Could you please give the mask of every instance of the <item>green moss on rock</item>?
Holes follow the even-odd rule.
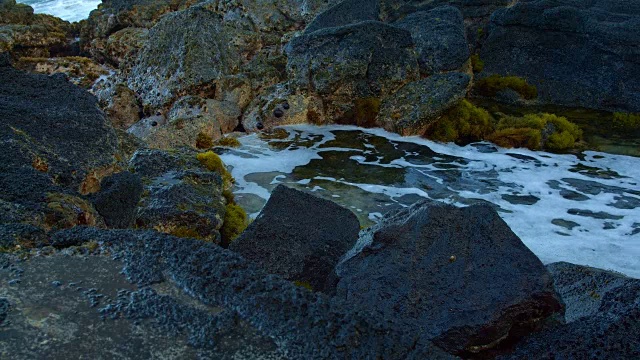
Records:
[[[640,114],[617,112],[613,114],[613,126],[617,129],[628,131],[640,131]]]
[[[535,99],[538,95],[536,87],[527,83],[526,79],[514,76],[502,76],[495,74],[482,79],[476,82],[475,87],[476,92],[481,95],[491,97],[495,97],[501,90],[510,89],[518,93],[523,98],[528,100]]]
[[[475,54],[471,56],[471,63],[473,72],[476,73],[483,71],[485,63],[481,60],[479,54]],[[483,29],[478,29],[481,30]]]
[[[507,147],[525,147],[533,150],[542,149],[554,151],[564,151],[575,147],[577,142],[582,138],[582,130],[576,125],[570,122],[564,117],[560,117],[553,114],[542,113],[540,114],[529,114],[522,117],[505,117],[498,123],[496,132],[487,137],[487,140],[491,141],[500,146]]]
[[[243,208],[238,205],[233,203],[227,204],[224,218],[223,225],[220,231],[222,238],[222,245],[226,247],[238,237],[247,227],[249,223],[247,214]]]
[[[466,100],[463,99],[456,105],[446,112],[434,125],[429,128],[425,134],[426,137],[437,141],[465,143],[482,140],[493,131],[492,119],[489,113],[485,110],[475,106]]]

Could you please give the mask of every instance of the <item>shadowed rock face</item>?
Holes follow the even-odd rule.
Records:
[[[0,342],[0,354],[15,354],[12,358],[23,359],[62,354],[81,354],[100,359],[114,354],[138,359],[150,354],[156,358],[178,358],[201,357],[228,359],[281,359],[356,359],[380,357],[391,359],[446,359],[453,358],[428,343],[416,343],[416,335],[372,320],[365,314],[360,315],[330,304],[329,299],[259,270],[236,254],[213,245],[190,239],[181,239],[156,233],[125,230],[102,231],[90,228],[79,227],[54,234],[52,242],[81,247],[48,256],[38,256],[24,262],[6,254],[0,256],[0,282],[14,280],[0,301],[0,318],[5,317],[0,334],[6,341]],[[88,257],[85,250],[97,243],[99,248]],[[112,254],[117,260],[110,259],[105,253]]]
[[[581,359],[634,359],[640,357],[640,340],[637,335],[640,331],[640,280],[629,278],[623,275],[598,269],[566,263],[555,263],[547,266],[554,279],[555,287],[566,305],[566,324],[556,326],[551,329],[526,337],[514,353],[500,359],[520,359],[525,358],[548,359],[554,358]]]
[[[261,213],[242,235],[231,244],[230,249],[237,252],[247,259],[270,273],[279,275],[288,280],[306,282],[316,291],[333,292],[335,287],[333,271],[340,257],[355,244],[360,227],[358,220],[352,212],[329,201],[280,185],[273,192],[270,199]]]
[[[394,23],[391,25],[407,30],[411,33],[416,46],[421,73],[428,75],[445,71],[459,70],[469,57],[469,47],[466,39],[463,15],[457,8],[450,6],[441,6],[430,11],[413,13]]]
[[[376,21],[380,20],[380,7],[379,0],[346,0],[338,3],[317,16],[305,29],[305,33],[310,33],[314,31],[326,28],[337,27],[367,21]]]
[[[637,1],[628,0],[582,1],[564,0],[560,1],[533,0],[520,2],[511,7],[496,11],[492,16],[488,37],[480,55],[485,63],[484,74],[496,73],[522,76],[538,87],[539,102],[609,110],[640,111],[640,28],[640,6]]]
[[[534,328],[543,320],[563,313],[563,306],[553,288],[551,277],[542,264],[509,228],[491,207],[483,205],[461,208],[435,203],[419,203],[388,218],[369,230],[370,244],[360,253],[341,264],[338,272],[339,280],[336,298],[342,299],[356,308],[366,309],[375,317],[387,319],[401,327],[412,329],[450,352],[467,356],[493,348],[508,337]]]

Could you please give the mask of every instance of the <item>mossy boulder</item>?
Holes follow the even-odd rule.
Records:
[[[494,131],[493,117],[484,109],[475,106],[468,101],[464,99],[448,110],[431,126],[427,130],[424,135],[428,139],[445,142],[455,142],[459,144],[465,144],[476,141],[480,141],[484,139]]]
[[[220,168],[210,168],[202,165],[198,158],[198,154],[195,150],[183,149],[170,152],[144,149],[136,152],[130,163],[133,170],[143,178],[144,191],[136,213],[136,227],[151,229],[181,237],[194,238],[219,244],[222,240],[220,232],[224,222],[226,208],[228,201],[226,195],[230,194],[230,180],[223,179],[230,176],[220,161]]]
[[[446,111],[466,96],[468,86],[471,79],[469,75],[463,73],[452,72],[435,75],[406,85],[395,93],[383,100],[380,111],[377,117],[377,123],[389,131],[396,132],[402,135],[423,135],[428,128]]]
[[[18,4],[13,0],[8,0],[0,4],[0,52],[8,52],[16,59],[24,56],[33,57],[51,57],[57,54],[71,51],[72,34],[73,29],[70,23],[50,15],[40,14],[35,14],[30,6],[23,4]]]

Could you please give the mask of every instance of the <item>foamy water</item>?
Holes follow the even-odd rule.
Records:
[[[52,15],[71,22],[79,21],[87,18],[92,10],[96,9],[101,2],[101,0],[19,0],[16,2],[27,4],[34,8],[34,13],[43,13]]]
[[[374,222],[387,211],[426,198],[462,206],[480,202],[489,202],[495,205],[502,217],[530,249],[545,263],[565,261],[618,271],[640,279],[640,158],[587,151],[582,157],[536,152],[523,149],[501,149],[487,143],[473,144],[465,147],[437,143],[419,138],[405,138],[380,130],[333,126],[329,127],[291,126],[272,136],[249,135],[239,139],[243,146],[222,154],[223,161],[233,167],[232,172],[237,181],[237,199],[255,216],[268,198],[271,190],[279,183],[312,191],[318,195],[350,208],[364,222]]]

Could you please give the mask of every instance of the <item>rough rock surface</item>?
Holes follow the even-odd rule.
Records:
[[[358,24],[320,30],[294,38],[287,46],[288,60],[287,68],[292,89],[320,96],[324,102],[325,116],[335,122],[355,123],[358,111],[355,101],[359,99],[363,100],[376,99],[392,93],[405,84],[418,79],[419,72],[417,60],[413,48],[413,41],[409,32],[380,22],[366,21]],[[375,109],[362,109],[362,112],[375,112]]]
[[[231,244],[230,249],[272,274],[277,274],[288,280],[308,283],[316,291],[331,292],[335,286],[333,272],[340,257],[355,244],[360,227],[359,223],[354,214],[332,202],[280,185],[273,192],[262,212],[240,237]]]
[[[428,75],[445,71],[459,70],[469,57],[469,47],[466,39],[463,15],[457,8],[450,6],[442,6],[429,11],[413,13],[394,23],[392,25],[406,30],[410,32],[416,45],[421,73]]]
[[[3,145],[4,151],[0,158],[0,165],[3,169],[27,166],[47,174],[62,186],[77,187],[96,170],[113,165],[118,143],[115,131],[109,125],[103,112],[98,109],[96,99],[87,92],[67,82],[63,76],[49,76],[28,74],[6,66],[0,68],[0,117],[3,121],[0,131],[0,140]]]
[[[537,326],[541,321],[565,311],[554,289],[551,277],[540,261],[520,240],[489,205],[478,205],[462,208],[437,203],[421,202],[400,211],[374,227],[359,240],[367,244],[360,253],[342,263],[338,270],[339,280],[336,298],[341,299],[357,308],[366,309],[373,317],[387,319],[400,327],[411,329],[451,353],[468,356],[499,346],[501,341]]]
[[[143,185],[140,176],[127,172],[122,172],[103,179],[101,183],[101,190],[93,197],[92,201],[97,211],[104,219],[107,226],[111,228],[126,228],[130,227],[134,224],[137,205],[140,200],[143,190]]]
[[[221,174],[204,169],[196,159],[197,152],[189,150],[176,151],[169,153],[164,151],[143,149],[136,152],[131,160],[130,165],[134,171],[142,177],[145,184],[145,191],[139,204],[136,220],[136,225],[140,228],[154,229],[158,231],[184,237],[190,237],[218,243],[222,240],[219,231],[223,224],[226,201],[223,195],[223,181]]]
[[[233,38],[225,27],[221,16],[202,6],[193,6],[191,8],[166,15],[150,30],[148,39],[140,54],[137,62],[131,71],[128,81],[129,86],[139,94],[142,104],[154,108],[162,107],[176,97],[204,84],[211,86],[223,76],[237,71],[240,64],[240,54],[234,46]]]
[[[377,124],[389,131],[395,132],[405,136],[412,135],[423,135],[426,129],[437,120],[437,118],[466,95],[471,78],[467,73],[450,72],[432,76],[406,85],[395,93],[384,100],[377,118]]]
[[[522,76],[538,88],[538,100],[543,103],[601,109],[640,112],[640,3],[630,0],[577,1],[569,0],[532,0],[518,2],[513,6],[497,11],[492,15],[488,38],[479,55],[485,63],[484,73]]]
[[[506,359],[520,359],[525,358],[548,359],[557,358],[576,359],[582,358],[597,359],[632,359],[640,357],[640,338],[628,335],[640,333],[640,280],[629,278],[623,275],[598,269],[566,263],[555,263],[547,266],[554,279],[556,289],[566,305],[566,319],[567,323],[528,337],[521,343],[513,354],[501,358]]]
[[[305,29],[305,33],[310,33],[314,31],[326,28],[337,27],[353,24],[365,21],[380,21],[380,4],[379,0],[346,0],[340,2],[318,15]]]
[[[56,233],[54,237],[71,246],[79,246],[48,256],[38,256],[22,262],[9,255],[0,255],[0,281],[7,286],[0,301],[0,317],[5,317],[0,333],[6,341],[0,342],[0,355],[11,354],[13,359],[26,359],[57,354],[80,354],[100,359],[113,357],[140,358],[176,356],[180,358],[199,357],[229,359],[283,358],[328,359],[359,359],[379,356],[390,359],[446,359],[453,358],[429,343],[416,343],[415,335],[331,304],[328,298],[292,284],[276,276],[268,275],[234,253],[200,241],[177,238],[148,231],[115,230],[107,231],[79,227],[72,230]],[[114,255],[115,260],[105,257],[106,252]]]

